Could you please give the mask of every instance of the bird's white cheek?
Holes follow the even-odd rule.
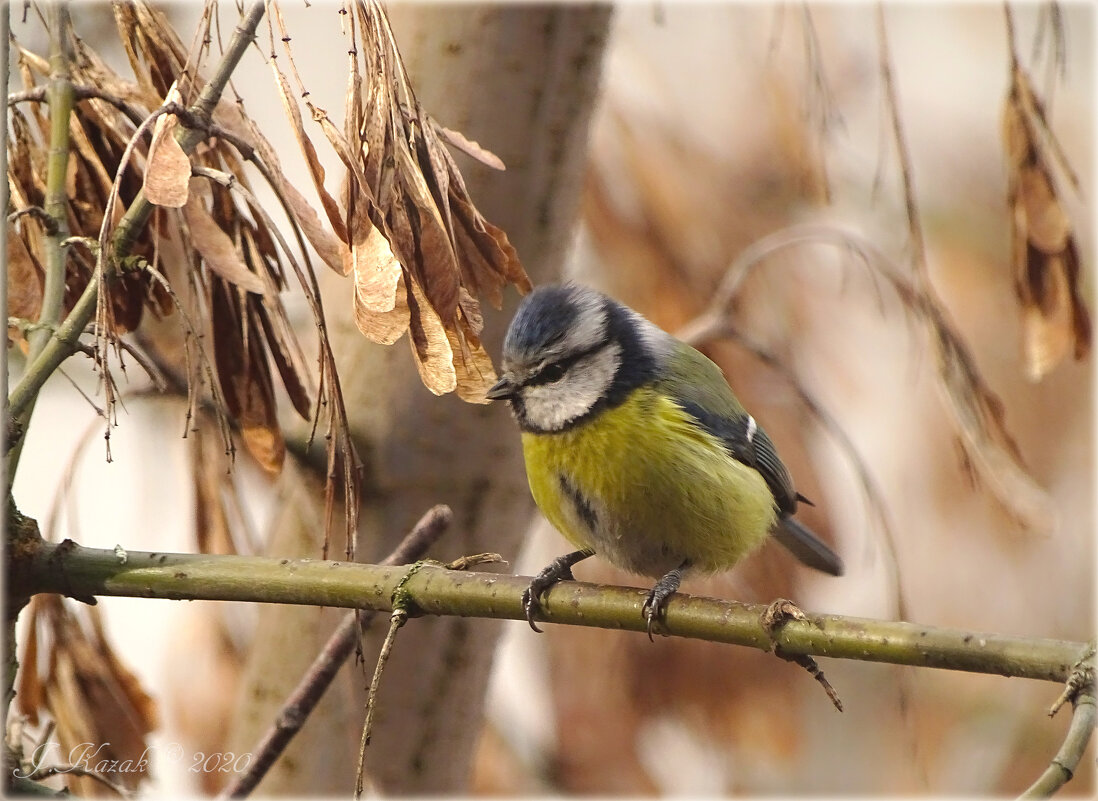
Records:
[[[549,431],[562,429],[570,422],[586,414],[608,391],[613,381],[620,357],[620,346],[611,344],[575,364],[561,380],[553,383],[528,387],[524,392],[523,397],[527,419],[538,428]]]

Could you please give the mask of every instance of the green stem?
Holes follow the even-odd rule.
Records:
[[[66,180],[70,155],[70,118],[75,102],[70,70],[71,54],[71,24],[67,2],[55,2],[48,7],[50,38],[50,82],[47,95],[50,115],[50,133],[46,187],[43,208],[52,221],[53,232],[47,236],[45,274],[41,309],[38,322],[42,327],[29,334],[29,361],[33,361],[41,353],[52,330],[60,321],[65,288],[66,250],[61,243],[69,237]]]
[[[74,104],[74,93],[71,78],[71,23],[67,2],[61,0],[48,6],[47,12],[50,35],[50,80],[47,92],[50,120],[50,126],[44,210],[52,221],[51,232],[46,236],[43,293],[37,328],[28,334],[28,364],[36,361],[49,342],[52,332],[62,316],[66,273],[66,249],[61,243],[69,237],[66,183],[70,154],[70,118]],[[36,393],[16,410],[13,406],[9,413],[14,415],[16,431],[25,431],[33,412]],[[21,455],[24,438],[20,435],[7,455],[7,481],[13,481]]]
[[[40,549],[11,566],[14,580],[33,591],[54,592],[85,599],[100,595],[189,600],[216,600],[313,605],[393,611],[392,594],[399,589],[407,593],[412,609],[424,614],[525,620],[521,599],[529,578],[452,571],[428,565],[409,577],[407,568],[320,561],[248,557],[121,552],[84,548],[68,541],[61,544],[43,543]],[[668,602],[665,633],[768,650],[777,645],[788,655],[803,654],[975,672],[1063,682],[1089,646],[1085,643],[972,632],[899,622],[810,614],[807,621],[789,621],[770,637],[760,621],[766,607],[677,594]],[[646,622],[640,611],[646,591],[568,581],[552,587],[543,600],[547,620],[556,623],[645,631]]]

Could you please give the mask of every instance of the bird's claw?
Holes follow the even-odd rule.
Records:
[[[656,623],[662,619],[663,613],[663,606],[666,601],[666,597],[661,599],[657,598],[657,594],[654,588],[648,595],[642,607],[642,613],[647,621],[646,630],[649,640],[654,642],[653,632],[653,628]]]
[[[522,606],[528,623],[535,632],[542,633],[535,623],[535,617],[539,615],[544,616],[545,610],[540,600],[541,595],[561,580],[575,581],[571,568],[573,564],[592,555],[592,551],[583,550],[573,552],[557,558],[533,578],[522,596]]]
[[[543,610],[538,597],[539,592],[535,592],[536,579],[523,593],[522,598],[522,606],[528,623],[533,631],[537,633],[542,633],[542,630],[535,624],[535,616],[541,613]]]

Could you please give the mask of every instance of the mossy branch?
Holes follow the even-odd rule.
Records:
[[[399,586],[411,601],[411,613],[525,620],[521,599],[529,578],[453,571],[428,564],[408,578],[408,568],[322,561],[235,556],[169,554],[91,549],[66,541],[60,544],[48,543],[13,560],[13,579],[21,592],[55,592],[87,601],[98,595],[190,600],[216,600],[313,605],[392,611],[392,595]],[[791,620],[771,635],[760,621],[766,606],[678,594],[668,604],[663,633],[770,650],[776,646],[789,656],[802,654],[974,672],[1064,682],[1088,649],[1087,643],[983,633],[893,621],[809,614],[806,621]],[[640,609],[647,594],[644,590],[564,581],[544,595],[545,620],[555,623],[644,631],[647,625]]]

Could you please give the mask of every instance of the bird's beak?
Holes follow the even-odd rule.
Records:
[[[518,388],[511,376],[505,374],[487,391],[486,396],[489,400],[493,400],[510,399],[516,395]]]

